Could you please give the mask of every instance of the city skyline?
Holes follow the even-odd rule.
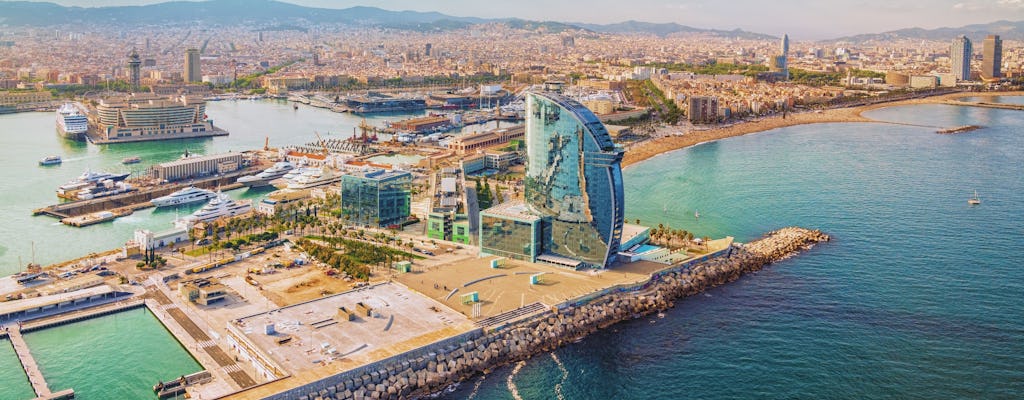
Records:
[[[337,9],[359,6],[367,6],[398,11],[408,10],[426,12],[434,11],[458,17],[506,18],[604,24],[633,20],[656,23],[676,23],[700,28],[737,29],[773,34],[787,33],[805,40],[819,40],[851,35],[873,33],[916,27],[930,29],[1000,21],[1024,19],[1024,0],[942,0],[931,2],[908,0],[881,1],[869,0],[844,4],[805,4],[793,1],[778,2],[770,4],[748,0],[739,0],[726,4],[684,0],[640,0],[627,6],[608,0],[595,0],[592,7],[581,8],[570,2],[541,2],[534,0],[512,4],[486,3],[458,0],[441,2],[400,0],[369,2],[358,0],[329,1],[325,0],[289,0],[285,2],[304,6]],[[61,0],[54,3],[69,6],[92,7],[143,5],[165,2],[161,0]],[[738,9],[751,11],[743,14],[734,13]]]

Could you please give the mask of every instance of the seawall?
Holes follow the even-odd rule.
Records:
[[[482,331],[478,330],[342,373],[267,397],[272,400],[287,399],[311,400],[322,399],[402,399],[428,396],[456,383],[505,365],[527,359],[537,354],[548,352],[616,323],[657,312],[674,306],[674,300],[700,293],[710,288],[739,279],[744,274],[762,269],[766,265],[792,256],[830,238],[819,231],[791,227],[772,232],[763,238],[744,246],[732,247],[700,262],[667,268],[652,275],[650,280],[629,291],[615,290],[602,295],[573,300],[553,307],[549,310],[516,323]]]

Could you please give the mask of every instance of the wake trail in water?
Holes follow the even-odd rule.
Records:
[[[513,381],[514,378],[525,365],[525,361],[519,361],[515,366],[510,374],[507,379],[507,386],[512,396],[516,400],[523,400],[519,393],[517,388]]]
[[[561,379],[559,383],[555,385],[555,394],[559,400],[564,400],[564,396],[562,392],[563,385],[567,380],[569,373],[567,369],[554,352],[550,353],[552,358],[561,372]]]
[[[482,376],[478,379],[469,395],[468,394],[467,400],[473,400],[477,395],[482,384],[486,377],[486,375]]]

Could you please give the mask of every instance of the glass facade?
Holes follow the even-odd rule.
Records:
[[[481,216],[480,242],[482,252],[514,259],[530,261],[535,261],[538,254],[537,243],[540,243],[540,217],[529,220],[523,220],[502,215],[490,214],[482,211]]]
[[[341,195],[342,213],[351,222],[364,225],[385,226],[393,224],[398,224],[406,220],[410,214],[410,189],[412,178],[410,172],[400,171],[375,170],[345,175],[342,180]]]
[[[614,145],[605,127],[592,112],[576,101],[552,92],[527,93],[526,141],[527,151],[525,186],[525,199],[531,212],[542,218],[541,235],[541,247],[536,254],[548,253],[581,261],[589,266],[602,268],[610,265],[618,249],[622,231],[624,207],[621,167],[622,151]]]

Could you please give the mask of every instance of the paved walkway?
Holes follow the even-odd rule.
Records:
[[[153,299],[163,306],[164,310],[175,320],[196,343],[204,344],[200,347],[242,388],[254,386],[258,383],[243,370],[239,368],[234,358],[229,355],[190,318],[179,308],[173,305],[172,301],[161,291],[155,288],[149,292]]]

